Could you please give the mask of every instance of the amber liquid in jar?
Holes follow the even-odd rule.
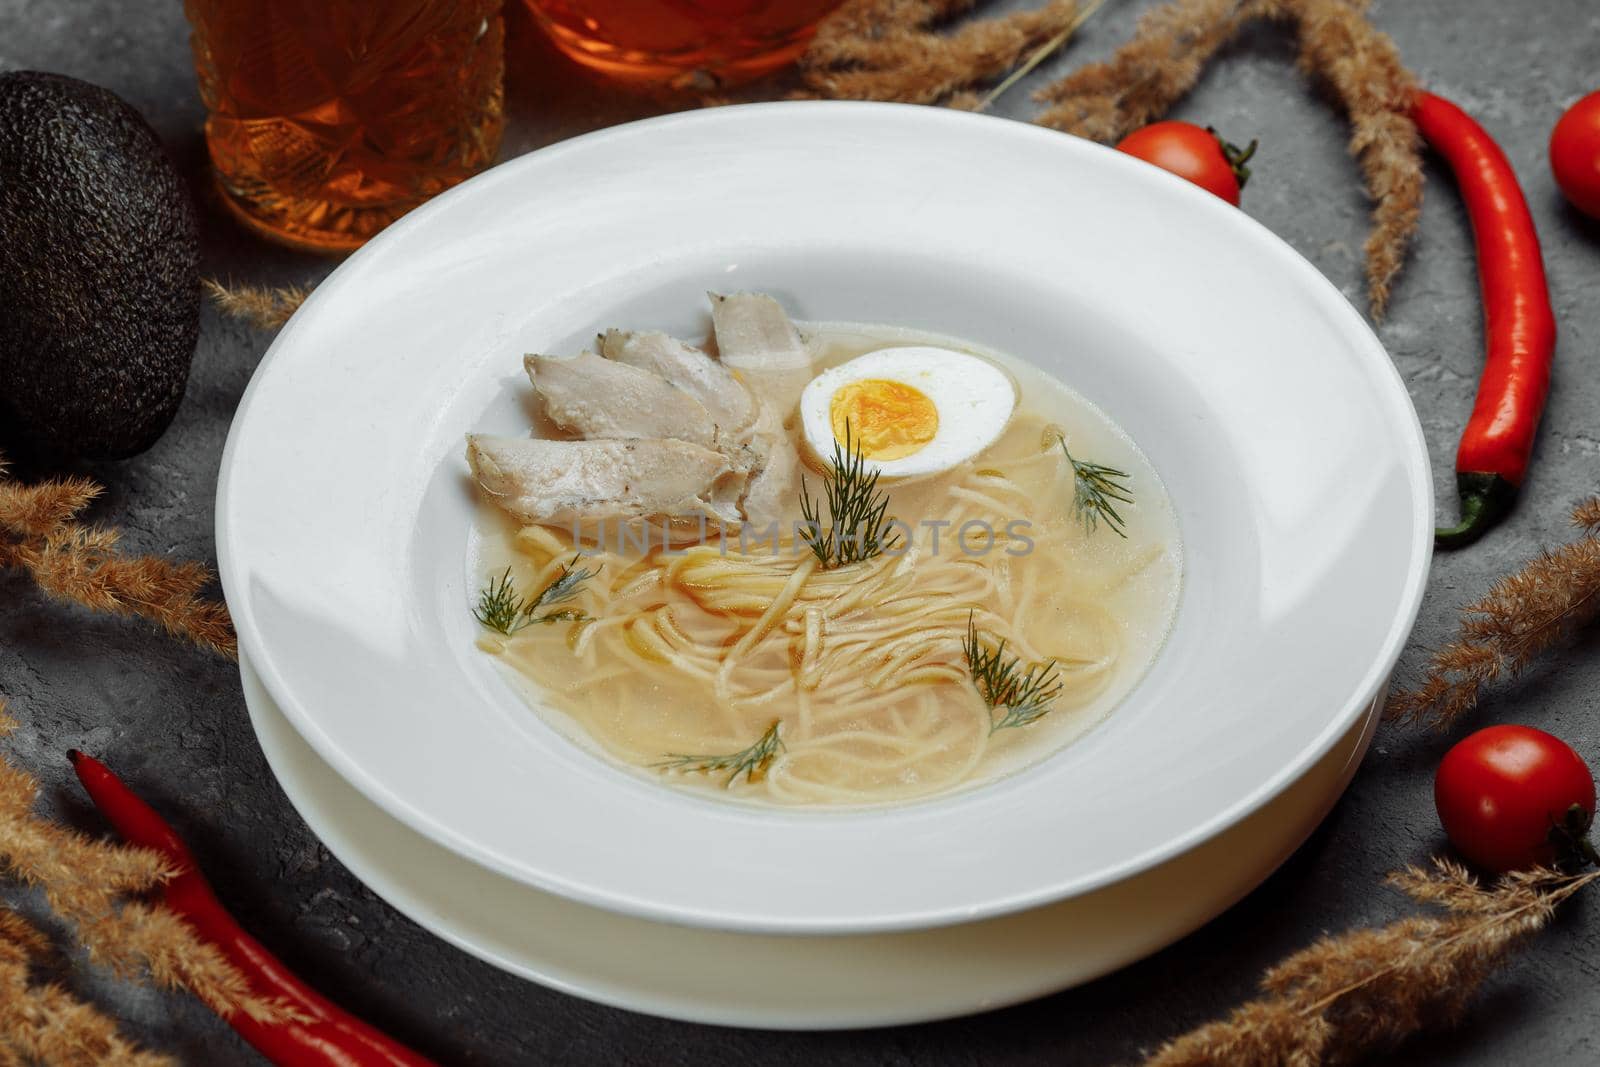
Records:
[[[760,76],[796,59],[805,48],[818,22],[840,4],[841,0],[525,0],[530,10],[561,50],[584,65],[620,80],[671,85],[678,88],[706,90]]]
[[[354,249],[406,211],[489,165],[497,152],[503,125],[503,29],[500,0],[185,0],[200,88],[207,111],[206,138],[217,181],[226,203],[247,225],[284,243],[319,250]]]

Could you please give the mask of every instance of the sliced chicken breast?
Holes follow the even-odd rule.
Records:
[[[812,362],[810,351],[794,325],[777,301],[764,293],[740,293],[729,295],[710,293],[715,337],[720,358],[729,368],[767,372],[810,371]]]
[[[741,293],[732,295],[710,294],[715,338],[719,356],[726,366],[737,371],[740,380],[758,397],[776,408],[781,420],[788,418],[812,374],[812,358],[810,348],[778,302],[764,293]]]
[[[521,521],[562,525],[584,519],[664,517],[681,518],[706,517],[734,527],[741,523],[737,502],[748,476],[731,468],[726,455],[677,439],[645,439],[566,441],[468,435],[468,459],[478,485],[502,508]]]
[[[661,332],[636,332],[609,329],[600,339],[601,353],[605,358],[653,373],[699,401],[719,427],[719,439],[724,442],[739,441],[755,420],[757,411],[754,399],[728,368],[699,349]]]
[[[609,360],[586,351],[571,359],[534,354],[525,357],[524,366],[544,404],[547,415],[557,424],[588,439],[648,439],[669,438],[714,448],[718,438],[718,423],[698,400],[651,371]]]
[[[798,483],[799,457],[784,426],[812,374],[811,350],[780,304],[770,296],[761,293],[710,294],[714,332],[721,363],[737,371],[740,381],[757,397],[760,411],[750,433],[749,451],[754,455],[753,473],[739,506],[749,522],[763,527],[791,512]]]
[[[810,348],[778,302],[763,293],[710,294],[718,358],[661,332],[608,331],[599,338],[600,356],[587,351],[571,359],[529,354],[524,365],[551,421],[585,440],[567,441],[470,436],[467,451],[477,482],[501,507],[523,521],[556,524],[599,519],[711,519],[728,528],[746,521],[765,527],[792,511],[801,460],[784,426],[813,370]]]
[[[749,450],[755,458],[745,491],[739,501],[739,508],[749,523],[763,529],[771,523],[782,519],[793,510],[798,483],[799,457],[788,436],[775,406],[763,401],[760,406],[760,414],[752,430]]]

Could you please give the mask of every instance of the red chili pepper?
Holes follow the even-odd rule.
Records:
[[[1436,531],[1436,543],[1445,549],[1470,544],[1508,513],[1525,475],[1548,390],[1556,327],[1534,222],[1507,156],[1480,125],[1458,107],[1433,93],[1417,92],[1411,113],[1423,136],[1454,171],[1474,231],[1485,319],[1486,359],[1475,406],[1459,444],[1456,465],[1462,522]]]
[[[434,1067],[433,1062],[337,1007],[307,985],[238,925],[218,900],[177,832],[100,762],[75,750],[69,753],[76,774],[100,812],[128,842],[161,853],[178,873],[162,887],[166,904],[189,923],[202,939],[215,945],[245,977],[253,993],[265,999],[277,998],[306,1021],[263,1023],[237,1011],[225,1021],[269,1060],[283,1067]]]

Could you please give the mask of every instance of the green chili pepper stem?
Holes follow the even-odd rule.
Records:
[[[1437,528],[1435,538],[1436,547],[1443,549],[1461,548],[1471,544],[1499,522],[1510,510],[1516,498],[1518,487],[1500,475],[1481,472],[1460,472],[1457,476],[1461,521],[1455,527]]]

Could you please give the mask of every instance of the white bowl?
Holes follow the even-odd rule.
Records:
[[[835,933],[918,928],[989,917],[1068,897],[1128,877],[1216,835],[1287,788],[1350,729],[1384,684],[1416,614],[1431,549],[1431,494],[1423,438],[1401,381],[1364,321],[1308,262],[1236,209],[1146,164],[1071,137],[1003,120],[893,105],[790,103],[709,110],[633,124],[567,142],[500,166],[403,219],[336,270],[278,336],[242,401],[223,460],[217,507],[220,569],[243,647],[275,700],[314,749],[368,798],[426,837],[505,876],[596,906],[666,921],[754,932]],[[1182,526],[1187,572],[1174,632],[1147,677],[1101,727],[1038,766],[977,790],[886,810],[785,812],[725,804],[627,775],[566,740],[533,711],[476,647],[466,555],[472,511],[462,447],[466,431],[526,432],[522,351],[571,349],[608,324],[703,333],[703,291],[770,290],[803,319],[883,322],[954,335],[1035,361],[1099,404],[1142,446],[1167,484]]]

